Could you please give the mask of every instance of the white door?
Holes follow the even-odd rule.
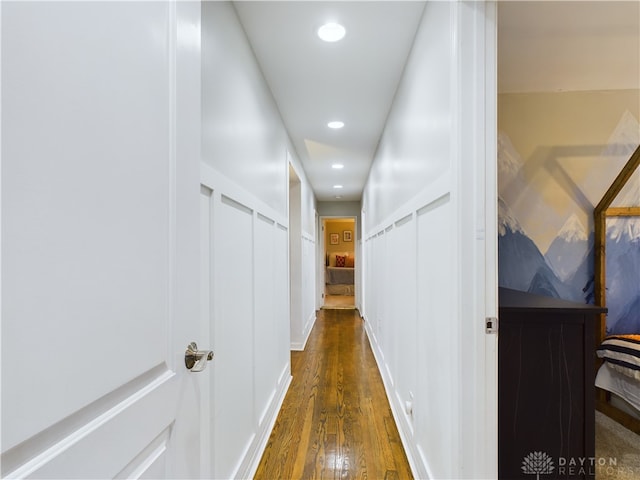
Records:
[[[200,7],[197,2],[2,2],[0,8],[2,35],[2,303],[2,477],[79,478],[126,478],[199,477],[203,462],[199,425],[202,379],[211,369],[198,373],[188,372],[184,360],[187,343],[200,340],[199,297],[199,257]]]

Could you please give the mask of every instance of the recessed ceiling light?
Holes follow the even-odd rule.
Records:
[[[338,195],[334,197],[337,199],[341,199],[343,197],[339,195]]]
[[[346,32],[345,28],[341,24],[330,22],[323,25],[318,29],[317,33],[320,38],[324,41],[329,42],[336,42],[340,40],[345,36]]]
[[[337,164],[333,164],[332,167],[334,169],[343,169],[345,165],[341,164],[335,163]]]
[[[341,189],[344,187],[341,185],[334,185],[333,188],[336,189]]]
[[[344,122],[340,121],[332,121],[327,124],[327,126],[330,128],[335,129],[339,129],[344,127]]]

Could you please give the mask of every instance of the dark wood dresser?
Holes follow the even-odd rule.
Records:
[[[595,324],[597,315],[607,309],[501,288],[499,292],[498,429],[498,466],[500,479],[519,479],[594,478],[595,434],[594,382],[595,372]]]

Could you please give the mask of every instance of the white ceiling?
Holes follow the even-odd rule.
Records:
[[[423,2],[380,1],[366,2],[285,1],[281,2],[260,1],[254,2],[235,2],[236,10],[273,94],[291,138],[318,200],[336,200],[335,195],[342,195],[341,201],[359,201],[379,139],[422,14]],[[341,42],[327,43],[319,39],[315,31],[328,20],[340,23],[348,30]],[[341,120],[346,124],[341,130],[331,130],[325,125],[332,120]],[[330,167],[335,162],[343,163],[345,168],[339,171]],[[332,188],[336,183],[344,186],[339,190]]]
[[[280,111],[298,155],[319,201],[337,200],[336,195],[341,195],[340,201],[359,201],[396,90],[424,8],[424,2],[388,1],[276,1],[234,2],[237,12]],[[611,2],[512,1],[499,3],[499,91],[505,92],[556,91],[637,88],[640,84],[640,5],[639,1]],[[317,29],[327,21],[339,22],[347,28],[346,38],[336,43],[325,43],[316,36]],[[346,126],[340,130],[331,130],[325,125],[332,120],[343,120]],[[332,170],[331,163],[344,163],[344,170]],[[333,189],[334,184],[344,185],[341,190]]]

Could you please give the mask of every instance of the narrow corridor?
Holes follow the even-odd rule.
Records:
[[[256,474],[255,480],[341,478],[404,479],[413,478],[390,408],[379,372],[365,333],[363,321],[356,310],[321,310],[304,352],[292,352],[292,371],[293,379]]]

